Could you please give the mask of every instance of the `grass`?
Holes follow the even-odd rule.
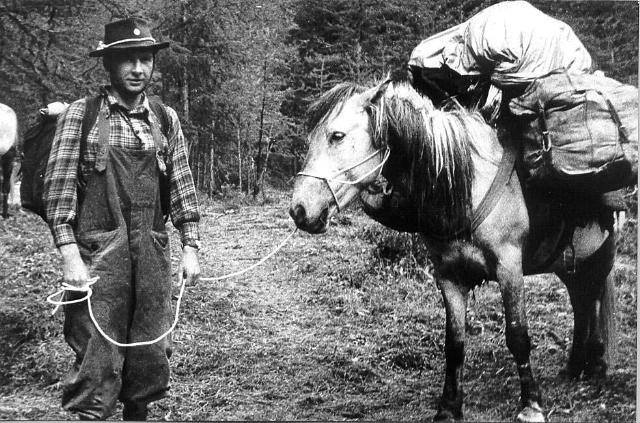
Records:
[[[354,208],[337,218],[327,234],[313,236],[298,232],[271,261],[241,277],[197,285],[187,290],[174,342],[171,397],[152,405],[152,419],[170,420],[430,420],[442,388],[444,359],[444,312],[440,295],[431,277],[424,249],[415,235],[393,233],[368,219]],[[62,337],[62,315],[50,316],[44,298],[57,287],[61,265],[44,224],[31,215],[18,214],[0,223],[0,276],[4,282],[0,318],[0,419],[65,419],[71,417],[59,409],[60,383],[73,359]],[[543,391],[549,421],[635,421],[636,343],[636,219],[629,219],[626,224],[616,271],[619,336],[617,358],[608,380],[600,384],[566,381],[556,376],[566,361],[571,340],[572,316],[565,288],[556,278],[546,275],[527,278],[527,311],[533,343],[532,360]],[[475,289],[470,305],[465,370],[465,417],[475,421],[512,421],[517,409],[519,386],[515,366],[504,342],[504,319],[497,284],[491,282]],[[294,228],[286,214],[287,193],[272,192],[258,203],[246,198],[217,200],[205,204],[202,228],[204,242],[200,253],[203,276],[218,276],[246,267],[266,254]],[[172,257],[177,268],[178,249]]]

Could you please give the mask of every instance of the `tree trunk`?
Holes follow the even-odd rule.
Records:
[[[262,140],[264,137],[264,113],[267,106],[267,59],[265,58],[262,68],[262,103],[260,106],[260,125],[258,128],[258,153],[255,160],[256,164],[256,175],[260,175],[262,172]],[[253,191],[254,198],[260,191],[260,185],[256,182]],[[249,192],[249,188],[247,186],[247,193]]]
[[[198,187],[203,190],[205,186],[206,176],[206,158],[202,150],[202,146],[198,144],[197,151],[198,172],[199,176]]]
[[[260,113],[259,127],[258,136],[258,150],[255,161],[256,165],[256,175],[261,175],[263,166],[262,157],[262,141],[264,137],[264,118],[266,106],[267,94],[266,84],[267,74],[267,60],[266,57],[263,66],[263,75],[262,98]],[[257,180],[253,192],[253,196],[256,197],[261,187]]]
[[[237,128],[237,145],[238,167],[238,188],[241,193],[242,191],[242,161],[241,138],[241,131],[240,126],[238,123],[236,130]]]
[[[181,66],[182,66],[181,73],[182,84],[181,89],[181,97],[183,109],[183,115],[186,122],[190,122],[189,97],[189,85],[188,78],[187,61],[187,57],[185,56]],[[181,3],[182,11],[182,23],[186,22],[187,18],[186,19],[185,3],[183,2]],[[186,45],[186,32],[182,38],[182,43]]]
[[[215,172],[214,165],[214,146],[212,141],[210,145],[209,157],[209,161],[208,194],[209,198],[212,198],[215,190],[215,185],[214,176]]]
[[[267,169],[268,169],[268,161],[273,143],[271,140],[268,144],[266,152],[262,171],[261,172],[258,177],[258,182],[257,180],[256,185],[259,185],[259,189],[256,191],[261,191],[264,197],[264,181]]]
[[[248,195],[250,191],[251,193],[252,183],[252,172],[254,169],[255,163],[253,159],[249,156],[249,165],[246,166],[247,176],[246,182],[247,186],[246,192]]]

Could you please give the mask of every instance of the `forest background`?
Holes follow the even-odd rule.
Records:
[[[342,80],[365,84],[381,79],[388,73],[403,69],[413,48],[423,39],[463,21],[497,1],[481,0],[179,0],[0,0],[0,101],[17,111],[22,133],[33,121],[39,108],[53,101],[71,101],[96,92],[107,79],[101,61],[86,56],[102,39],[104,25],[114,19],[127,16],[140,16],[153,21],[155,38],[171,41],[171,47],[159,53],[151,91],[178,111],[188,143],[191,164],[198,188],[209,196],[241,192],[258,195],[266,183],[283,187],[299,169],[306,151],[304,122],[306,106],[318,95]],[[604,1],[531,1],[541,11],[570,24],[605,74],[626,83],[638,85],[638,2]]]

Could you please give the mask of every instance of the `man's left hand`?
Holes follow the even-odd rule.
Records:
[[[199,278],[200,274],[200,269],[198,257],[198,249],[190,246],[184,246],[183,248],[182,263],[181,267],[182,271],[182,277],[184,278],[186,286],[192,286],[196,284]]]

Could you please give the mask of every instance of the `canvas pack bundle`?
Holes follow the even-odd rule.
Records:
[[[511,100],[509,106],[511,113],[521,119],[524,167],[528,174],[528,183],[551,190],[569,191],[586,194],[599,194],[632,185],[637,182],[638,144],[638,91],[636,87],[624,84],[600,74],[571,74],[565,71],[551,73],[532,82],[523,95]]]

